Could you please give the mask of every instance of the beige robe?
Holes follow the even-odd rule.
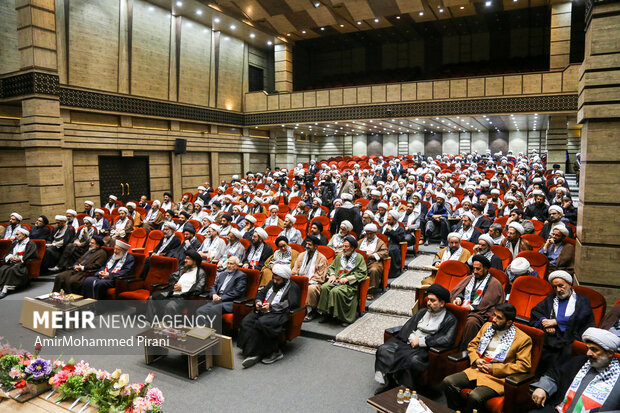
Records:
[[[368,258],[367,265],[368,276],[370,277],[370,288],[381,288],[383,284],[384,259],[389,258],[389,251],[387,246],[384,241],[378,238],[375,250],[371,253],[367,253]],[[379,257],[379,261],[373,256],[375,252]],[[363,241],[363,238],[359,243],[360,246]]]
[[[265,262],[264,266],[261,270],[261,276],[260,283],[259,287],[263,287],[269,283],[273,277],[273,274],[271,269],[274,264],[274,255],[272,254]],[[291,262],[290,266],[292,270],[297,258],[299,254],[299,252],[291,248]]]
[[[504,387],[505,377],[514,374],[528,372],[531,366],[531,356],[532,342],[531,338],[517,327],[515,337],[504,361],[492,363],[492,374],[483,373],[473,367],[463,370],[469,380],[477,380],[477,386],[486,386],[494,390],[502,396],[504,393]],[[482,336],[491,323],[487,322],[482,327],[474,339],[469,344],[467,350],[471,365],[480,357],[476,351]]]
[[[328,261],[324,255],[317,251],[316,250],[317,257],[315,263],[315,270],[309,281],[315,281],[317,284],[309,284],[306,303],[305,305],[314,308],[317,306],[321,290],[321,285],[326,281],[326,275],[329,265]],[[300,253],[292,269],[292,275],[298,275],[301,268],[306,257],[307,252]]]

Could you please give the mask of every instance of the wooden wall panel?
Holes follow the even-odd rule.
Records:
[[[242,154],[238,153],[219,153],[219,163],[220,179],[229,180],[236,174],[241,176],[242,172]]]
[[[95,2],[86,0],[71,0],[69,16],[69,42],[68,46],[69,58],[68,78],[70,84],[90,88],[116,92],[118,88],[118,53],[119,31],[119,0],[99,0]],[[64,30],[64,26],[57,29]]]
[[[18,71],[20,68],[20,61],[17,38],[17,20],[15,6],[15,0],[3,0],[0,4],[0,29],[0,74]]]
[[[184,19],[182,26],[181,39],[179,83],[179,101],[191,103],[205,106],[209,106],[210,74],[212,39],[211,31],[204,26]]]
[[[263,172],[268,165],[269,167],[270,157],[268,153],[251,153],[250,156],[250,165],[249,170],[253,172]]]
[[[220,39],[219,58],[219,69],[217,107],[224,109],[240,111],[242,106],[243,86],[244,55],[245,49],[244,42],[226,35],[222,35]]]
[[[171,16],[169,12],[142,0],[135,0],[133,12],[132,41],[131,90],[132,94],[162,99],[168,99],[170,50]]]
[[[2,178],[0,181],[0,222],[7,222],[10,214],[13,212],[17,212],[21,214],[25,220],[24,223],[30,223],[32,218],[29,213],[28,187],[27,183],[25,154],[23,150],[19,149],[5,149],[0,152],[0,175]]]
[[[114,156],[119,154],[113,151],[108,151],[104,152],[98,151],[79,151],[73,151],[73,169],[74,189],[75,199],[69,200],[69,204],[74,205],[78,212],[82,212],[84,201],[89,200],[95,202],[96,207],[98,207],[100,196],[99,168],[98,163],[98,156],[103,155]]]
[[[182,188],[182,192],[190,192],[195,193],[197,186],[202,185],[206,182],[210,181],[210,157],[208,153],[204,152],[189,152],[181,155],[181,166]]]

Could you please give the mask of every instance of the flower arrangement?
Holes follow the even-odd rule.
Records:
[[[93,368],[86,362],[82,361],[47,360],[39,357],[40,347],[35,347],[35,354],[10,348],[7,344],[0,348],[0,387],[10,391],[17,389],[20,395],[27,392],[38,394],[51,386],[58,395],[56,401],[68,399],[79,399],[86,400],[96,406],[100,412],[144,413],[149,412],[156,413],[161,412],[164,399],[162,392],[157,388],[151,387],[154,378],[154,374],[149,374],[143,382],[129,383],[129,376],[118,369],[111,373],[107,371]]]

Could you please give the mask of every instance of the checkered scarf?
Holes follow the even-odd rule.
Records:
[[[604,404],[615,384],[620,376],[620,364],[614,356],[608,367],[598,373],[587,386],[576,403],[573,410],[576,413],[596,412]],[[556,407],[556,411],[560,413],[566,412],[571,405],[583,379],[592,367],[588,360],[579,371],[573,380],[562,402]]]

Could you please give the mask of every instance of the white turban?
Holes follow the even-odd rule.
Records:
[[[512,222],[509,224],[509,228],[513,228],[521,234],[524,234],[525,230],[523,226],[520,223],[516,222]]]
[[[15,217],[18,221],[22,221],[23,217],[19,214],[16,212],[14,212],[10,214],[10,216]]]
[[[444,193],[440,192],[435,194],[436,198],[440,198],[444,200],[446,200],[446,195]]]
[[[499,195],[500,194],[500,190],[498,189],[492,189],[491,192],[491,194],[495,195]]]
[[[460,234],[456,232],[451,232],[453,233],[448,234],[447,239],[450,240],[452,238],[458,238],[460,242],[461,238],[461,234]]]
[[[516,257],[510,264],[510,271],[515,275],[523,275],[527,273],[530,269],[530,263],[526,258],[522,257]]]
[[[69,214],[74,216],[78,214],[77,213],[75,210],[71,209],[67,209],[66,212],[66,214]]]
[[[255,232],[262,240],[266,240],[268,237],[268,235],[266,231],[262,228],[257,228],[256,227]]]
[[[340,227],[345,227],[348,232],[352,230],[353,228],[353,226],[350,221],[346,220],[345,220],[340,223]]]
[[[30,234],[30,233],[27,228],[20,226],[19,225],[15,231],[24,234],[27,238]]]
[[[125,207],[121,207],[117,210],[120,212],[123,211],[127,214],[129,213],[128,209]]]
[[[120,247],[121,248],[126,251],[130,248],[130,244],[127,243],[122,241],[123,240],[116,240],[116,241],[115,245]]]
[[[400,213],[398,211],[394,210],[390,210],[389,213],[394,219],[398,220],[400,217]]]
[[[273,274],[279,276],[288,280],[291,276],[292,272],[292,270],[289,265],[279,264],[275,264],[272,268],[272,270]]]
[[[568,228],[565,225],[561,224],[559,225],[555,225],[557,226],[553,227],[553,231],[556,230],[560,231],[566,238],[569,234]]]
[[[381,196],[381,192],[377,190],[372,190],[371,193],[372,196]]]
[[[349,193],[343,193],[341,196],[344,201],[349,200],[349,201],[353,200],[353,196]]]
[[[364,213],[364,215],[367,215],[371,220],[375,220],[375,216],[373,212],[369,210],[366,210]]]
[[[511,200],[513,201],[517,201],[516,197],[510,194],[508,196],[507,194],[504,198],[505,201]]]
[[[129,207],[130,206],[135,209],[136,208],[136,204],[133,202],[129,202],[125,204],[127,205],[125,206]]]
[[[377,230],[378,230],[376,225],[372,223],[371,223],[364,226],[364,231],[367,232],[375,232],[376,234]]]
[[[290,220],[289,221],[293,224],[297,223],[296,222],[296,218],[292,215],[290,214],[288,214],[284,217]]]
[[[322,205],[322,203],[321,199],[317,198],[315,198],[314,197],[313,202],[315,201],[320,205]]]
[[[257,219],[251,215],[247,215],[244,217],[245,221],[252,222],[250,223],[255,224],[257,221]]]
[[[555,211],[562,215],[564,214],[563,210],[560,206],[556,205],[553,205],[549,207],[548,212]]]
[[[91,206],[91,207],[94,206],[94,202],[89,200],[88,200],[83,203],[86,204],[87,204]]]
[[[388,204],[384,202],[380,202],[378,205],[378,208],[383,208],[387,210],[389,208]]]
[[[482,240],[486,242],[489,246],[490,247],[494,245],[495,243],[493,239],[490,235],[486,234],[481,234],[483,235],[479,236],[479,240]]]
[[[171,228],[174,232],[175,230],[176,232],[177,226],[174,221],[166,221],[165,223],[164,221],[164,226],[167,227]]]
[[[275,209],[277,211],[279,211],[279,207],[276,205],[271,205],[269,208],[269,212],[270,212]]]
[[[473,222],[475,218],[473,214],[469,211],[464,211],[466,212],[463,212],[462,216],[465,217],[465,216],[467,217]]]
[[[159,206],[161,206],[161,202],[159,200],[155,200],[152,202],[152,206],[156,204]]]
[[[102,209],[98,208],[93,211],[96,213],[100,213],[102,215],[106,214],[105,213]]]
[[[67,221],[67,217],[64,215],[56,215],[55,218],[56,221],[62,221],[66,222]]]
[[[544,196],[544,192],[542,190],[536,189],[537,190],[533,190],[531,194],[534,196]]]
[[[600,346],[607,351],[612,351],[616,352],[620,346],[620,338],[610,331],[606,330],[600,328],[590,327],[583,333],[582,338],[584,342],[586,341],[591,342]]]
[[[114,200],[115,202],[117,199],[117,197],[113,195],[109,195],[109,198]]]
[[[203,186],[198,186],[197,189],[198,190],[206,191],[206,188]]]
[[[230,234],[234,235],[237,239],[241,239],[242,238],[242,234],[238,229],[234,228],[232,228],[229,233]]]
[[[83,221],[85,222],[83,223],[89,222],[94,225],[95,223],[96,225],[96,223],[95,219],[89,216],[85,217]]]
[[[218,234],[220,233],[221,229],[222,228],[218,225],[214,223],[208,226],[208,228],[212,229],[214,231]]]
[[[572,284],[573,280],[573,277],[567,272],[563,270],[558,270],[551,272],[549,275],[548,280],[550,283],[556,278],[560,278],[566,281],[567,283]]]

